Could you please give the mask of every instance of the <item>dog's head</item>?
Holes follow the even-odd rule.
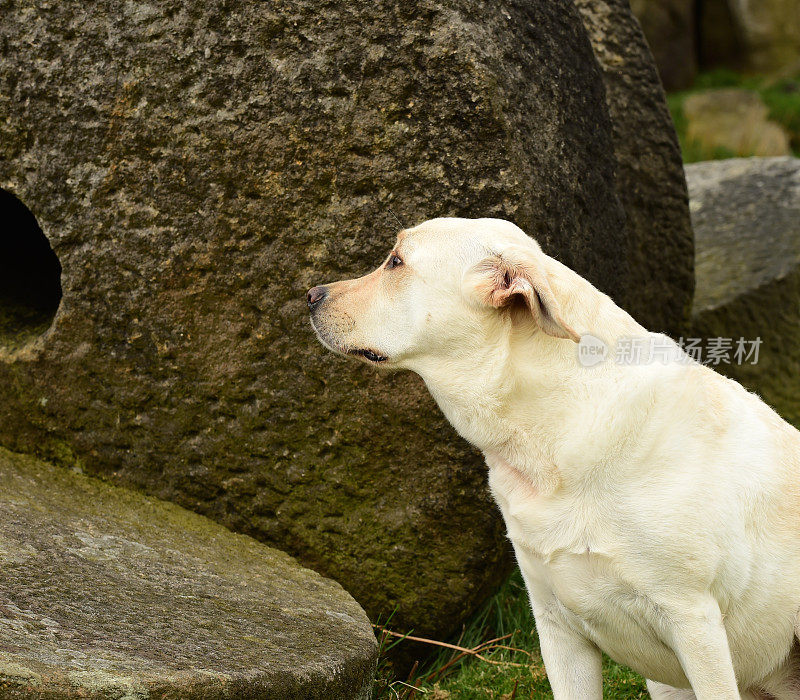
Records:
[[[512,223],[496,219],[471,219],[440,218],[400,232],[394,247],[380,267],[360,278],[313,287],[307,294],[312,324],[321,342],[334,352],[358,358],[366,363],[418,370],[426,362],[467,357],[481,342],[516,325],[557,338],[579,341],[577,333],[562,319],[560,304],[552,288],[545,266],[546,257],[536,243]]]

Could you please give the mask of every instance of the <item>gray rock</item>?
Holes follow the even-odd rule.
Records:
[[[722,160],[688,165],[686,169],[696,241],[696,286],[691,335],[704,338],[762,339],[757,364],[720,364],[718,368],[758,393],[784,417],[800,427],[800,259],[800,159],[781,157]]]
[[[340,585],[304,568],[287,555],[177,507],[0,449],[0,696],[8,699],[23,698],[210,699],[369,698],[377,657],[377,643],[365,613]]]
[[[653,330],[675,334],[685,327],[691,305],[694,281],[693,265],[694,247],[680,147],[655,64],[640,26],[631,12],[627,0],[574,0],[584,20],[597,58],[602,68],[608,106],[612,121],[617,166],[616,190],[627,216],[628,289],[635,292],[624,307],[647,327]]]
[[[498,216],[514,220],[554,254],[627,306],[635,307],[639,292],[627,274],[630,245],[615,181],[617,162],[602,78],[578,12],[568,0],[501,1],[425,0],[416,4],[284,2],[174,3],[158,0],[148,3],[6,2],[0,34],[0,184],[28,205],[61,262],[63,298],[46,333],[0,352],[0,443],[73,465],[183,505],[289,552],[345,586],[374,618],[399,608],[392,624],[424,634],[444,634],[458,626],[509,570],[510,552],[502,524],[486,491],[482,461],[451,430],[416,377],[376,375],[324,352],[309,329],[303,292],[315,282],[363,273],[384,257],[399,227],[439,215]],[[659,254],[668,270],[673,248]],[[661,314],[662,299],[648,311]]]

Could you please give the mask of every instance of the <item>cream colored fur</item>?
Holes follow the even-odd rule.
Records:
[[[738,384],[686,358],[673,343],[672,361],[628,366],[609,360],[587,369],[578,362],[576,340],[587,332],[613,346],[619,338],[652,335],[587,281],[546,254],[517,227],[501,220],[436,219],[400,233],[391,269],[385,264],[366,277],[327,286],[327,297],[312,310],[312,322],[322,342],[332,350],[361,357],[366,349],[385,366],[417,372],[455,429],[484,453],[489,472],[489,485],[503,515],[529,593],[548,674],[556,700],[601,699],[601,650],[652,680],[652,697],[712,700],[767,697],[800,699],[800,664],[796,639],[800,607],[800,433]]]

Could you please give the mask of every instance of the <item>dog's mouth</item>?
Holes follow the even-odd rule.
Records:
[[[363,357],[369,361],[375,363],[380,363],[388,361],[388,357],[379,354],[369,349],[352,349],[347,351],[347,354],[357,356]]]
[[[369,348],[351,348],[341,345],[335,338],[331,337],[324,327],[320,327],[312,314],[311,321],[312,327],[321,343],[328,349],[338,354],[348,356],[361,357],[371,363],[380,364],[388,361],[389,358]]]

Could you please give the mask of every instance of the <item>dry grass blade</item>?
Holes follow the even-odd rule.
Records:
[[[417,690],[416,686],[413,686],[413,680],[417,670],[419,663],[416,659],[413,665],[406,680],[406,683],[411,685],[414,689],[409,691],[407,695],[408,700],[412,700],[416,694]]]
[[[407,634],[403,634],[387,630],[377,624],[372,626],[379,629],[386,634],[397,638],[429,644],[447,648],[477,656],[480,650],[485,650],[485,645],[490,642],[483,643],[474,648],[468,648],[427,638],[418,637]],[[506,638],[512,635],[506,635],[497,639],[498,641]]]
[[[497,648],[501,648],[514,649],[513,647],[506,647],[502,645],[496,644],[496,643],[512,637],[514,633],[512,632],[496,638],[483,642],[475,647],[473,649],[478,650],[488,646],[492,646]]]
[[[492,646],[492,650],[501,649],[505,649],[516,653],[520,653],[524,654],[529,657],[532,657],[532,653],[528,651],[523,649],[504,645],[494,644]]]
[[[493,660],[486,657],[482,653],[493,651],[497,649],[505,649],[515,653],[519,652],[531,656],[528,651],[497,643],[513,636],[511,633],[486,641],[472,648],[463,647],[459,645],[421,637],[391,631],[382,626],[374,624],[373,627],[380,630],[383,635],[395,637],[401,640],[407,640],[429,644],[454,650],[460,652],[444,665],[427,676],[422,682],[429,683],[434,679],[441,676],[446,670],[466,656],[471,656],[491,665],[516,667],[523,668],[525,664],[508,661]],[[415,662],[407,682],[402,684],[414,689],[409,697],[413,697],[420,689],[409,684],[419,662]]]
[[[409,683],[402,681],[396,681],[392,683],[392,689],[397,696],[397,692],[394,688],[395,685],[400,685],[410,689],[406,692],[411,693],[411,695],[405,694],[403,696],[403,700],[414,696],[412,695],[419,691],[426,692],[421,688]]]

